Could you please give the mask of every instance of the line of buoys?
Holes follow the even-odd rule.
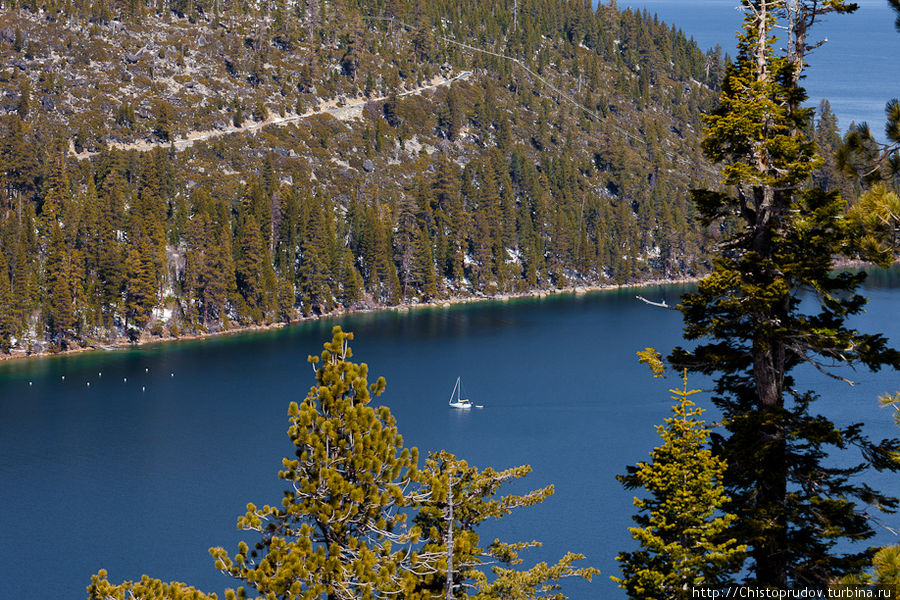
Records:
[[[128,383],[128,378],[123,376],[123,383]],[[29,387],[33,387],[33,380],[28,382]],[[62,375],[61,378],[62,381],[65,381],[67,375]],[[86,382],[86,387],[90,387],[91,383],[90,381]],[[170,372],[170,377],[174,379],[174,372]],[[142,386],[142,392],[146,391],[146,386]],[[149,373],[149,368],[145,368],[145,373]],[[98,372],[98,377],[102,377],[102,372]]]

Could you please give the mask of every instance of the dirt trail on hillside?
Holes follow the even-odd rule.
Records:
[[[191,147],[194,143],[232,134],[254,132],[269,126],[281,126],[299,121],[316,115],[329,114],[340,120],[350,120],[361,116],[363,108],[368,103],[388,100],[389,96],[383,96],[372,98],[362,97],[348,98],[340,107],[336,98],[320,103],[315,109],[301,114],[290,114],[283,117],[271,117],[262,121],[249,123],[241,127],[230,125],[221,130],[190,131],[185,137],[167,143],[142,140],[131,143],[109,143],[110,148],[126,151],[133,150],[144,152],[159,147],[173,147],[177,152]],[[449,85],[456,81],[468,79],[472,75],[472,71],[463,71],[448,79],[438,76],[434,77],[425,85],[396,94],[400,97],[419,94],[428,90]],[[76,153],[70,141],[70,155],[79,160],[88,158],[99,153],[87,151]]]

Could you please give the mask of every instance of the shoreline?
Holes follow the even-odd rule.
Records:
[[[676,285],[700,281],[701,277],[684,277],[667,279],[653,279],[635,283],[578,285],[552,289],[538,289],[492,295],[452,296],[448,298],[440,298],[422,302],[381,305],[370,308],[356,308],[342,309],[319,315],[303,317],[287,322],[238,326],[220,331],[159,337],[153,336],[144,337],[134,342],[123,341],[106,344],[95,344],[54,352],[44,352],[28,353],[22,350],[6,354],[0,353],[0,362],[63,356],[99,351],[114,351],[131,349],[154,344],[166,344],[179,341],[197,340],[250,332],[278,329],[306,322],[347,315],[394,311],[400,313],[423,308],[444,309],[459,305],[493,301],[498,302],[506,302],[517,299],[536,298],[544,298],[563,295],[573,295],[577,296],[606,291],[612,291],[666,285]]]

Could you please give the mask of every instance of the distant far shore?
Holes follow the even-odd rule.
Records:
[[[419,302],[407,302],[394,305],[379,305],[374,307],[341,309],[318,315],[306,316],[294,320],[267,324],[239,325],[223,330],[211,332],[196,332],[175,336],[170,335],[160,336],[145,333],[136,341],[121,341],[90,344],[58,351],[29,352],[15,349],[9,354],[0,353],[0,361],[69,355],[95,351],[112,351],[139,347],[145,345],[208,338],[257,331],[271,330],[320,319],[345,315],[392,311],[401,312],[423,308],[447,308],[457,305],[488,301],[503,302],[515,299],[536,298],[565,295],[581,295],[589,293],[665,285],[673,285],[698,282],[700,277],[652,279],[636,283],[575,285],[552,289],[543,289],[487,295],[454,296]]]
[[[138,347],[152,344],[201,339],[234,334],[275,329],[306,322],[345,315],[392,311],[401,312],[423,308],[448,308],[455,305],[489,301],[503,302],[515,299],[540,298],[570,294],[579,295],[596,292],[700,282],[701,277],[690,277],[651,279],[639,282],[619,284],[585,284],[552,289],[539,289],[490,295],[481,294],[440,298],[419,302],[408,302],[392,305],[341,309],[318,315],[306,316],[289,321],[266,324],[239,325],[223,330],[211,332],[197,332],[175,336],[170,335],[158,336],[145,332],[139,340],[89,344],[60,351],[27,352],[22,350],[15,350],[9,354],[0,353],[0,363],[7,360],[59,356],[94,351],[111,351]],[[835,260],[835,269],[860,269],[873,267],[872,263],[856,260]],[[900,259],[893,264],[900,265]]]

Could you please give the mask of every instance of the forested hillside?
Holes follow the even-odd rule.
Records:
[[[335,310],[562,287],[685,276],[703,271],[704,238],[686,190],[715,181],[715,172],[700,152],[701,112],[713,106],[724,66],[718,53],[702,53],[685,35],[648,15],[578,1],[436,2],[309,0],[304,3],[29,1],[0,3],[0,183],[0,348],[6,352],[44,351],[290,320]]]

